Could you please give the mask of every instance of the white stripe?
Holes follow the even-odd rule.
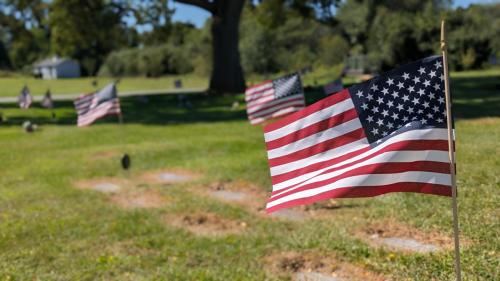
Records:
[[[388,175],[384,174],[373,174],[361,175],[345,178],[333,183],[317,188],[294,193],[271,202],[267,203],[267,208],[269,208],[292,200],[310,197],[332,190],[349,187],[376,186],[388,185],[403,182],[425,183],[445,185],[451,185],[451,178],[449,174],[436,173],[432,172],[410,171],[412,172],[396,173]]]
[[[416,130],[404,132],[389,139],[385,142],[374,148],[354,157],[336,164],[319,169],[309,173],[304,174],[274,185],[272,190],[278,190],[289,187],[307,180],[318,175],[326,170],[348,164],[368,156],[378,151],[383,149],[389,145],[402,141],[421,140],[447,140],[447,129],[435,129]],[[334,158],[366,147],[368,143],[366,139],[364,139],[365,144],[356,144],[354,142],[308,158],[298,161],[277,166],[271,168],[271,176],[277,175],[303,168],[312,164],[333,159]],[[337,149],[335,155],[332,151]],[[349,145],[349,149],[344,148]]]
[[[274,97],[274,87],[263,92],[257,93],[251,96],[247,96],[245,97],[245,101],[248,103],[254,103],[258,102],[263,99],[272,96],[270,97]]]
[[[338,137],[347,133],[358,129],[362,127],[362,125],[358,118],[342,123],[336,126],[299,140],[288,144],[284,146],[273,149],[268,151],[268,158],[272,159],[290,154],[295,152],[318,144],[325,141]]]
[[[248,96],[250,96],[257,92],[265,90],[273,87],[273,83],[271,82],[267,82],[263,84],[262,85],[250,88],[245,91],[245,95]]]
[[[259,111],[252,114],[250,114],[251,118],[263,117],[266,116],[274,114],[274,112],[278,111],[278,110],[293,106],[304,106],[304,101],[302,100],[298,101],[290,101],[286,103],[272,107],[271,108]]]
[[[277,196],[282,193],[291,191],[308,184],[322,181],[341,175],[354,169],[373,164],[388,163],[402,163],[418,161],[428,161],[449,163],[449,155],[447,151],[426,150],[422,151],[389,151],[375,156],[364,161],[348,167],[327,173],[321,174],[314,177],[280,193],[277,193],[271,197]]]
[[[277,139],[311,125],[328,118],[346,111],[354,107],[351,99],[347,99],[343,101],[318,111],[305,117],[291,123],[285,126],[269,132],[265,133],[265,141],[268,142]]]
[[[271,101],[275,100],[274,93],[271,94],[264,97],[259,98],[258,100],[252,101],[247,102],[247,112],[249,108],[261,105],[264,105]]]

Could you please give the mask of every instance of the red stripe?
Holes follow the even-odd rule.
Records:
[[[259,98],[249,100],[245,103],[247,103],[247,109],[250,108],[263,104],[267,103],[274,100],[274,92],[271,92],[271,93],[264,95],[257,97]]]
[[[333,116],[329,118],[310,125],[302,129],[293,132],[280,138],[270,141],[266,143],[267,150],[275,149],[289,144],[317,133],[323,131],[341,124],[356,118],[358,116],[355,107],[349,110]]]
[[[315,155],[329,150],[335,147],[341,146],[361,139],[365,137],[364,128],[359,128],[355,130],[335,138],[330,139],[316,144],[313,146],[302,149],[284,156],[274,158],[269,160],[269,166],[272,167],[281,165],[295,161]]]
[[[300,205],[307,205],[312,204],[318,201],[333,198],[348,198],[371,197],[393,192],[411,192],[447,196],[451,196],[451,187],[446,185],[433,184],[427,183],[402,182],[389,185],[375,186],[350,187],[335,189],[309,197],[292,200],[266,209],[266,213],[271,213],[280,209],[292,207]]]
[[[261,117],[253,119],[250,119],[250,123],[253,125],[261,123],[270,118],[275,118],[290,114],[296,111],[300,110],[304,107],[302,104],[301,106],[297,106],[285,107],[272,113],[271,115],[268,115]]]
[[[448,151],[448,142],[445,140],[411,140],[407,141],[402,141],[391,144],[380,150],[372,154],[365,156],[365,157],[350,163],[324,171],[323,173],[330,172],[347,167],[366,160],[382,153],[392,151],[397,151],[404,150],[408,151],[431,150]],[[305,174],[334,165],[361,154],[371,149],[371,147],[366,147],[359,150],[325,161],[317,163],[282,174],[271,177],[273,185],[277,184],[296,177]]]
[[[450,167],[449,163],[430,161],[416,161],[412,162],[386,162],[366,165],[353,169],[334,177],[321,181],[310,183],[295,189],[287,191],[285,190],[274,191],[272,195],[283,192],[271,198],[268,202],[274,201],[278,199],[301,191],[313,189],[333,183],[344,178],[361,175],[372,174],[387,174],[400,173],[412,171],[434,172],[437,173],[450,174]]]
[[[264,132],[266,133],[278,129],[312,114],[318,111],[331,106],[349,98],[350,98],[349,90],[345,89],[335,94],[325,98],[317,102],[298,112],[291,115],[285,119],[275,122],[264,127]]]
[[[275,112],[283,109],[287,107],[298,106],[304,106],[304,104],[303,100],[299,99],[300,100],[290,100],[278,103],[268,107],[269,108],[261,109],[260,110],[250,113],[249,114],[249,119],[253,119],[258,118],[264,116],[272,115]],[[270,111],[266,113],[265,110],[270,110]]]
[[[303,104],[304,97],[302,96],[297,96],[295,97],[290,99],[282,100],[282,99],[267,101],[260,104],[259,105],[260,105],[264,104],[265,106],[257,110],[250,113],[248,114],[254,114],[260,111],[261,111],[272,108],[273,107],[290,102],[301,101]],[[251,106],[247,108],[247,111],[256,107],[258,107],[258,105],[255,105],[256,106]]]

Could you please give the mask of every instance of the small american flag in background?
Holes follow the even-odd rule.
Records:
[[[53,107],[53,103],[50,90],[47,90],[47,91],[44,96],[41,102],[42,107],[52,109]]]
[[[90,125],[98,119],[108,115],[120,115],[121,113],[120,105],[115,84],[116,83],[111,83],[96,93],[91,94],[83,95],[77,98],[74,102],[75,108],[77,112],[78,118],[77,123],[79,127],[84,126]]]
[[[245,97],[247,104],[247,113],[251,124],[256,124],[261,123],[268,119],[282,116],[299,110],[305,107],[304,93],[300,77],[297,73],[295,73],[271,81],[267,81],[261,84],[248,88],[245,93]]]
[[[267,212],[298,205],[314,203],[319,200],[344,197],[367,197],[393,192],[415,192],[451,196],[451,188],[450,162],[449,162],[442,60],[441,56],[434,56],[409,64],[368,81],[343,90],[281,120],[265,127],[265,137],[273,186],[273,191],[267,205]]]
[[[18,98],[18,101],[20,108],[24,109],[28,109],[31,105],[33,101],[33,99],[27,86],[24,86],[22,89],[20,94]]]

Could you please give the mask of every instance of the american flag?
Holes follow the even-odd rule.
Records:
[[[24,86],[22,89],[20,94],[18,98],[18,101],[20,108],[24,109],[28,109],[31,105],[33,101],[33,99],[27,86]]]
[[[74,102],[75,108],[77,112],[78,118],[77,123],[79,127],[86,126],[91,124],[98,119],[108,115],[120,115],[121,113],[120,105],[115,84],[116,83],[111,83],[99,91],[95,93],[79,96]]]
[[[245,96],[247,104],[247,113],[251,124],[256,124],[261,123],[268,119],[279,117],[299,110],[305,107],[304,92],[299,74],[295,73],[271,81],[267,81],[258,85],[246,89]]]
[[[342,79],[338,79],[329,83],[323,87],[324,91],[327,96],[335,93],[342,90],[343,88],[343,86]]]
[[[52,107],[53,109],[53,103],[50,90],[47,90],[47,91],[44,96],[41,102],[42,107],[51,109]]]
[[[273,189],[271,196],[267,204],[267,211],[272,212],[279,209],[304,204],[310,204],[323,199],[343,197],[347,198],[375,196],[391,192],[413,192],[451,196],[451,181],[444,92],[442,57],[434,56],[406,65],[365,82],[343,90],[264,128]]]

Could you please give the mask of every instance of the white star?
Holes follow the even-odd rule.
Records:
[[[378,103],[381,104],[384,102],[383,98],[381,97],[380,96],[377,100]]]
[[[373,129],[371,132],[374,136],[375,135],[379,134],[378,129],[374,128]]]
[[[419,103],[419,99],[418,98],[414,98],[412,102],[413,102],[414,105],[417,105]]]
[[[436,76],[436,71],[432,70],[432,72],[431,70],[429,75],[432,79],[433,78]]]
[[[444,81],[444,75],[441,75],[440,78],[441,81]]]
[[[367,98],[369,101],[373,100],[373,95],[369,93],[367,96]]]
[[[425,86],[426,87],[430,86],[430,81],[429,80],[425,80],[423,83]]]
[[[379,144],[383,141],[380,139],[379,139],[375,142],[378,144]]]
[[[385,131],[383,131],[382,134],[384,137],[387,136],[388,133]]]
[[[369,116],[368,115],[367,120],[369,123],[373,122],[373,116]]]
[[[433,109],[434,112],[438,112],[439,111],[439,107],[438,106],[434,106]]]
[[[398,96],[399,94],[399,93],[395,91],[393,91],[392,96],[395,100]]]
[[[425,68],[424,67],[420,67],[418,71],[421,75],[425,74]]]
[[[393,101],[389,100],[387,103],[387,106],[390,108],[394,106],[394,105]]]
[[[435,94],[431,92],[429,94],[430,99],[434,99],[435,98]]]
[[[383,88],[383,90],[381,91],[384,95],[388,94],[388,89],[387,88]]]
[[[400,111],[404,109],[403,104],[398,104],[397,109]]]
[[[423,114],[423,110],[421,109],[419,109],[417,113],[419,114]]]
[[[378,86],[375,84],[373,84],[373,86],[371,88],[372,91],[377,91],[378,90]]]
[[[402,99],[402,100],[406,102],[407,101],[409,100],[409,96],[408,95],[404,95]]]
[[[409,92],[411,93],[415,91],[414,88],[414,86],[410,86],[408,89]]]
[[[407,112],[411,114],[412,112],[413,114],[414,110],[412,107],[408,107]]]
[[[426,116],[429,118],[427,119],[432,119],[433,117],[434,116],[430,113],[429,112]]]
[[[382,119],[378,119],[378,121],[376,123],[380,126],[384,125],[383,124],[383,120]]]
[[[409,79],[409,74],[408,73],[404,73],[403,75],[403,79],[405,80]]]
[[[368,109],[368,105],[364,103],[363,104],[361,107],[363,110],[367,110]]]
[[[359,90],[356,94],[358,97],[359,98],[361,98],[363,95],[362,91]]]
[[[444,98],[442,97],[441,96],[438,100],[439,103],[444,103]]]
[[[388,112],[388,110],[383,110],[383,112],[381,114],[385,117],[389,115]]]
[[[445,121],[441,118],[439,118],[438,117],[437,122],[442,123]]]
[[[420,83],[420,78],[416,76],[415,76],[413,80],[415,84]]]
[[[409,123],[404,126],[406,127],[411,127],[412,125],[413,124]]]
[[[404,116],[402,120],[403,122],[407,122],[408,121],[408,117],[406,116]]]
[[[378,107],[373,107],[371,110],[372,112],[376,114],[378,111]]]
[[[403,82],[399,82],[397,85],[398,89],[400,89],[404,87],[404,83]]]
[[[385,82],[390,86],[394,84],[394,80],[390,78],[387,78],[389,79]]]
[[[435,90],[439,90],[440,89],[440,85],[436,83],[435,85],[434,83],[434,88]]]
[[[399,115],[397,113],[393,113],[391,117],[394,121],[395,120],[399,119]]]
[[[417,118],[415,115],[412,119],[413,121],[418,119]]]
[[[437,68],[438,68],[442,67],[442,65],[441,61],[435,61],[437,62],[433,65]]]
[[[424,89],[420,89],[418,92],[419,95],[421,96],[425,95],[425,90]]]
[[[426,119],[422,119],[421,122],[423,124],[427,124],[427,120]]]
[[[423,105],[424,108],[428,108],[429,106],[429,102],[424,102]]]
[[[393,124],[394,123],[388,122],[387,126],[390,130],[391,129],[394,127]]]

